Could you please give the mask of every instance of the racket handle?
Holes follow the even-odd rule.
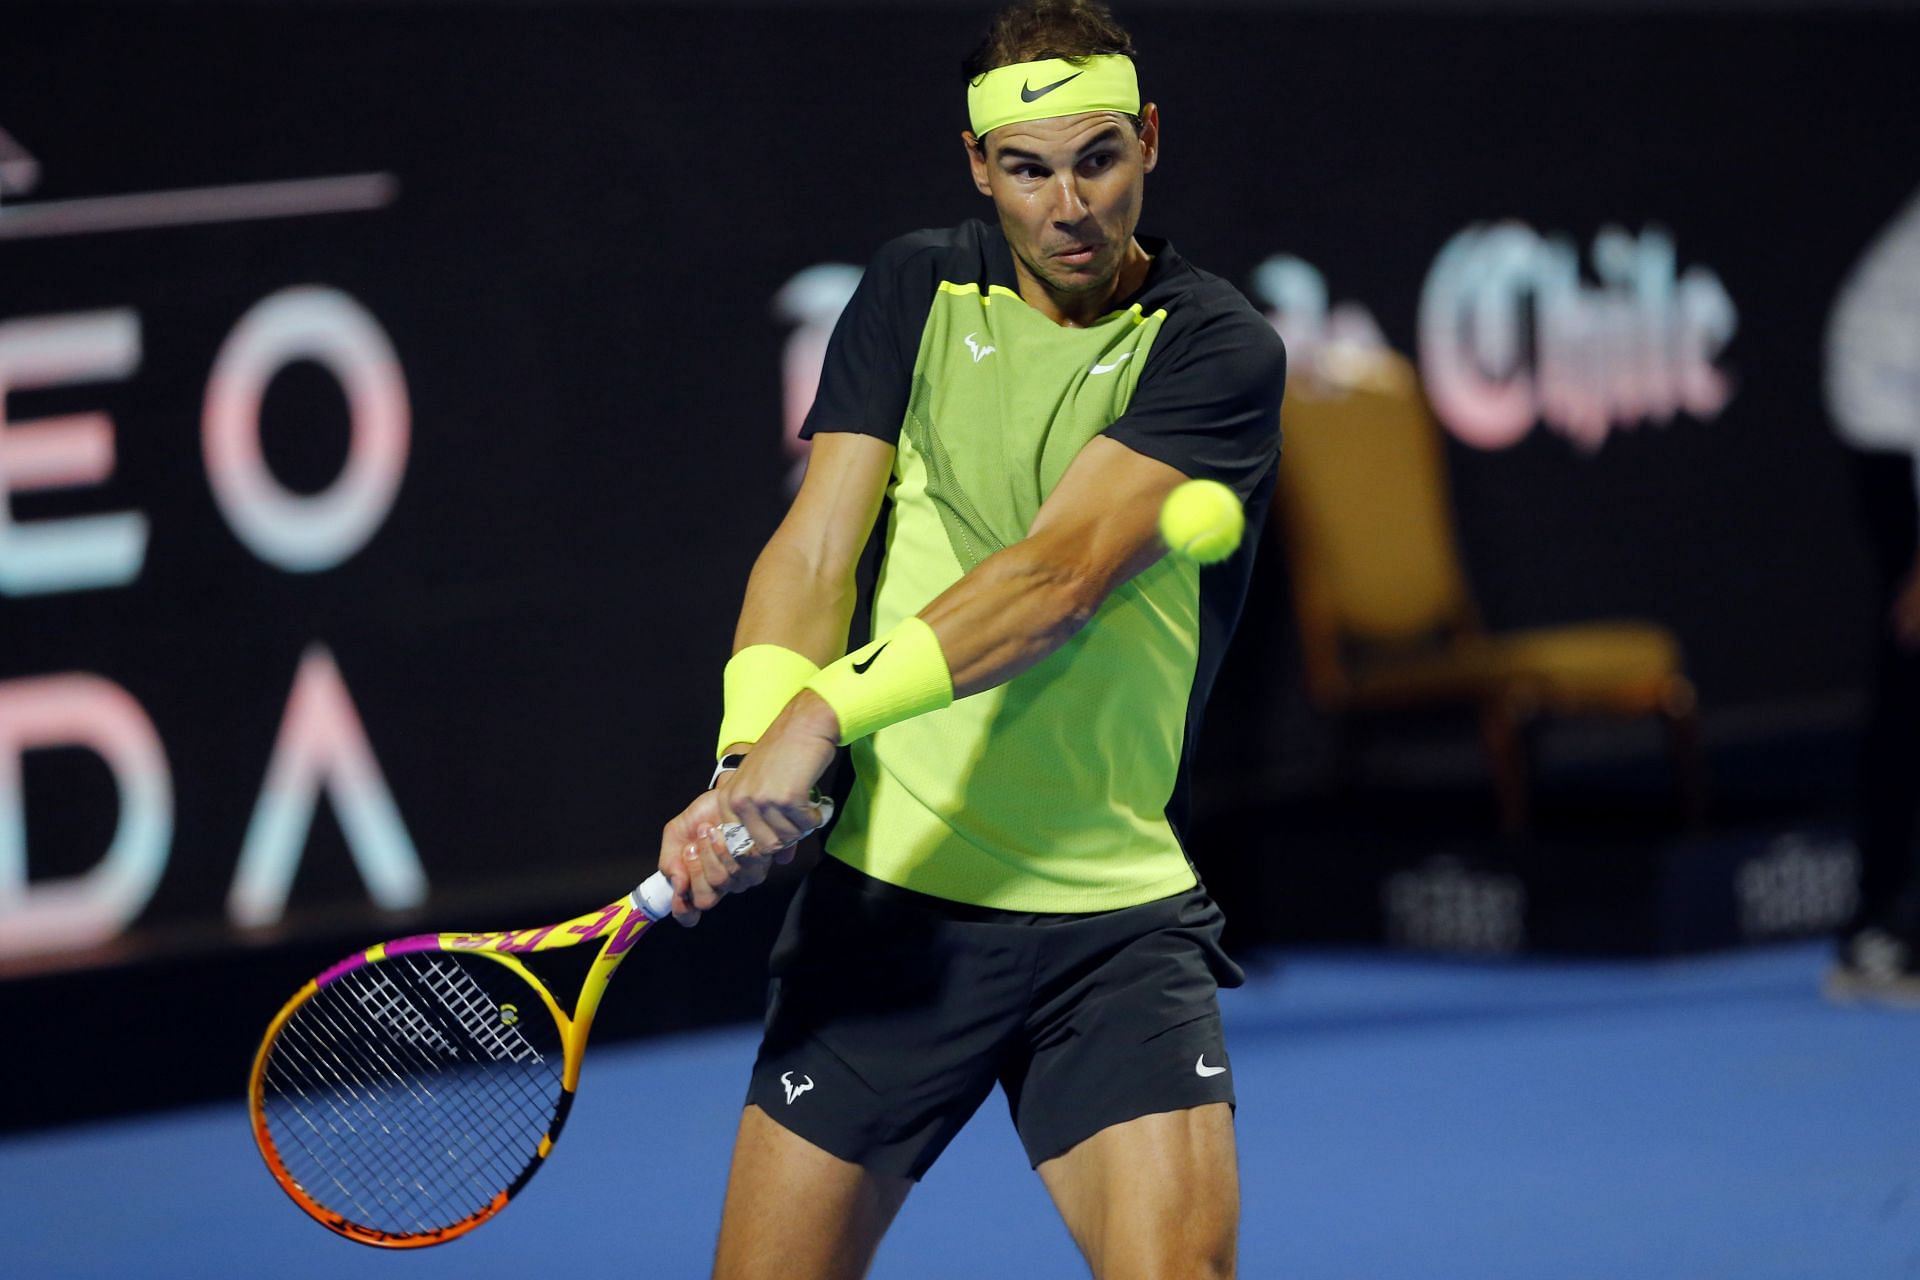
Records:
[[[673,894],[671,883],[663,873],[656,871],[631,892],[630,902],[654,921],[659,921],[671,913]],[[718,829],[732,853],[738,856],[752,849],[752,839],[740,823],[726,823]],[[831,821],[836,807],[830,797],[818,796],[814,802],[820,813],[816,831]]]
[[[630,903],[645,914],[651,921],[658,922],[671,913],[673,894],[671,883],[663,873],[656,871],[631,892]]]
[[[753,840],[744,826],[738,823],[727,823],[721,825],[717,830],[726,844],[729,852],[736,857],[743,856],[753,850]],[[830,822],[835,812],[835,804],[831,797],[821,795],[816,788],[810,797],[819,814],[817,823],[807,834],[811,835],[823,828]]]

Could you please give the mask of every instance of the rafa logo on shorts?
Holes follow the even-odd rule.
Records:
[[[803,1083],[796,1085],[791,1080],[792,1071],[784,1072],[780,1078],[785,1091],[787,1105],[791,1106],[798,1096],[814,1087],[814,1083],[809,1076],[803,1074]]]

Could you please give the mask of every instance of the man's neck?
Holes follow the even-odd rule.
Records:
[[[1136,238],[1130,238],[1120,266],[1105,289],[1088,292],[1062,293],[1054,290],[1028,269],[1024,261],[1015,254],[1015,266],[1019,293],[1024,301],[1057,324],[1072,328],[1086,327],[1111,311],[1114,303],[1138,290],[1151,267],[1152,259]]]

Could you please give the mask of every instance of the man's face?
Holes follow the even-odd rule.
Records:
[[[963,132],[977,189],[993,198],[1001,225],[1013,251],[1029,272],[1054,291],[1071,294],[1110,287],[1139,221],[1145,176],[1157,163],[1157,107],[1147,103],[1142,110],[1143,127],[1138,136],[1127,116],[1117,112],[1095,112],[1004,125],[988,133],[984,155],[975,147],[972,132]]]

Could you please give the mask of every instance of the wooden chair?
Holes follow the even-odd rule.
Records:
[[[1352,357],[1338,382],[1303,378],[1290,385],[1283,415],[1284,452],[1279,474],[1279,527],[1290,563],[1309,697],[1321,710],[1346,718],[1369,712],[1457,706],[1477,714],[1504,832],[1521,835],[1529,823],[1530,728],[1545,716],[1657,717],[1664,721],[1683,813],[1697,823],[1704,805],[1694,688],[1683,672],[1679,644],[1670,629],[1646,620],[1613,620],[1494,633],[1483,627],[1458,558],[1442,438],[1408,361],[1381,351]]]

